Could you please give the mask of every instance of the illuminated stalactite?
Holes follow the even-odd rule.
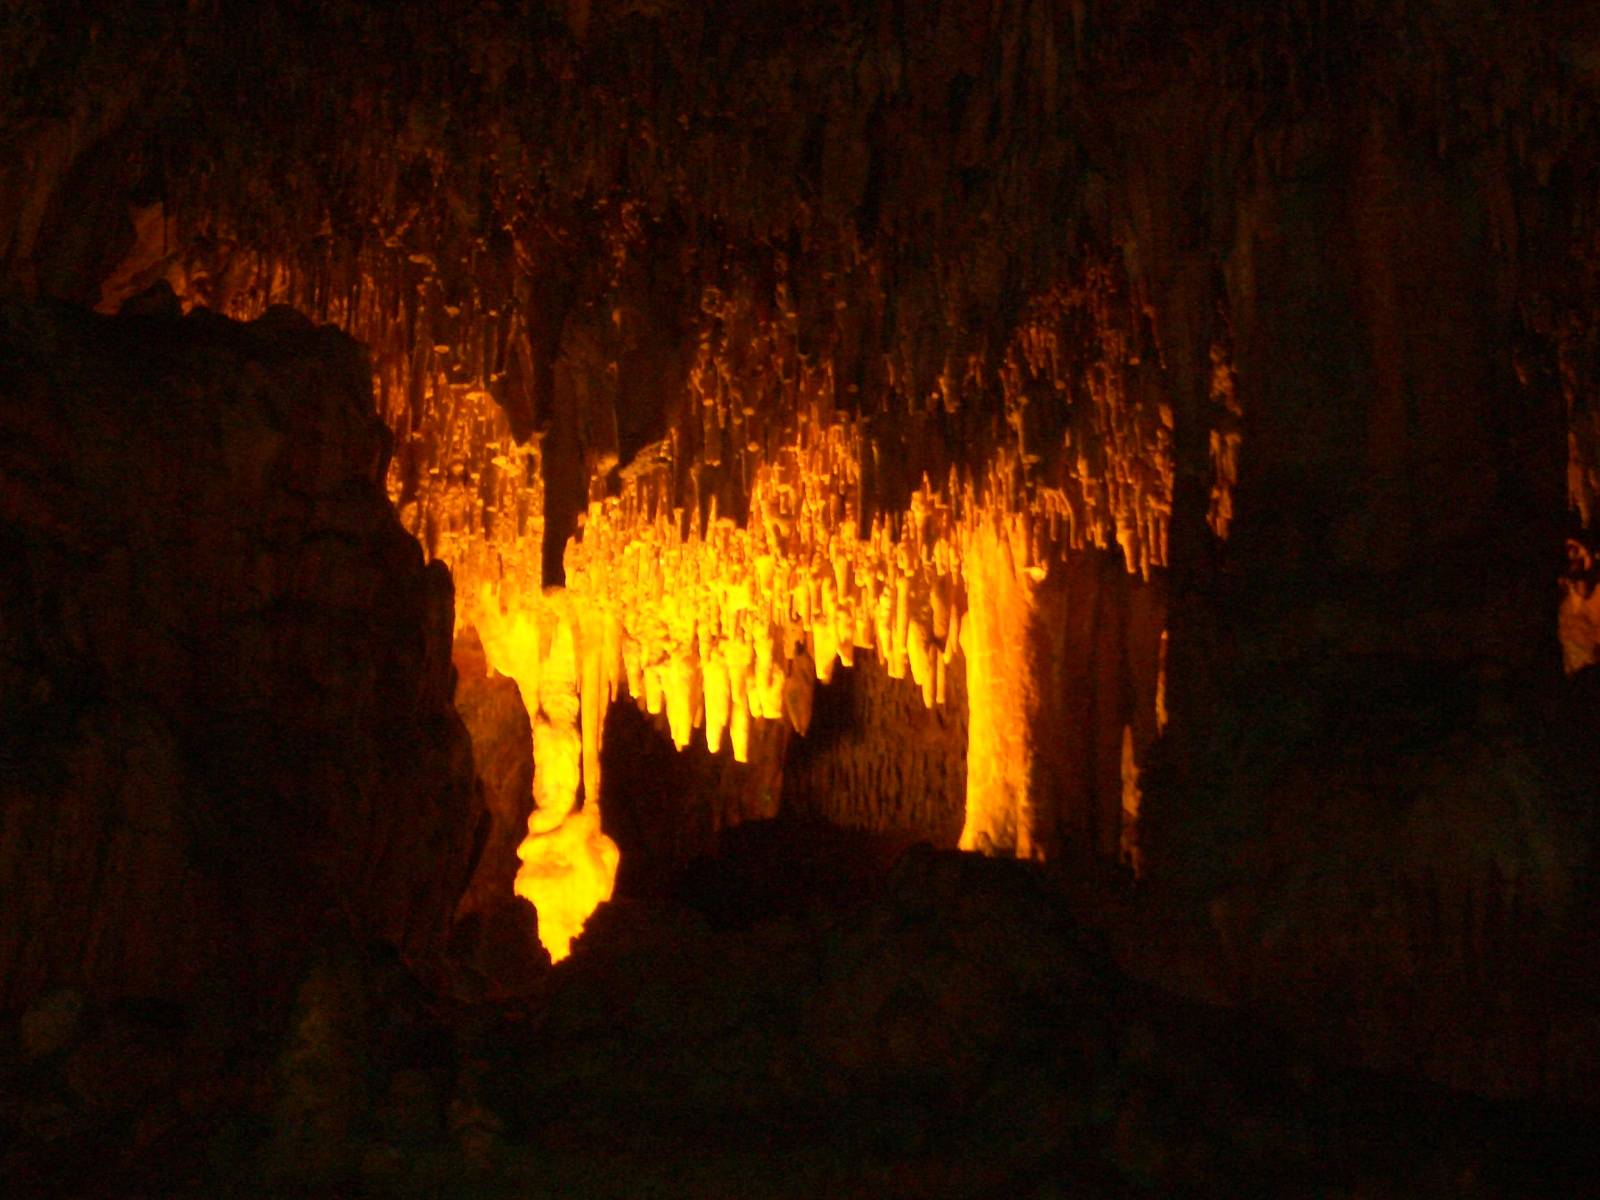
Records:
[[[470,608],[490,664],[516,681],[531,712],[535,770],[533,784],[535,807],[529,818],[528,835],[517,850],[521,862],[514,888],[538,910],[540,938],[555,961],[568,956],[571,943],[597,905],[610,897],[618,864],[618,848],[601,830],[599,759],[599,735],[603,706],[597,686],[602,629],[577,611],[568,596],[558,592],[505,612],[488,585]]]
[[[1139,841],[1139,824],[1142,795],[1140,784],[1140,770],[1137,759],[1133,728],[1124,724],[1120,765],[1122,781],[1122,815],[1120,845],[1120,858],[1137,876],[1142,872],[1143,856]]]
[[[1600,661],[1600,589],[1596,585],[1596,573],[1593,554],[1577,540],[1569,540],[1567,545],[1568,569],[1560,581],[1561,600],[1558,610],[1558,632],[1563,654],[1563,663],[1566,674],[1571,675]]]
[[[1128,373],[1139,358],[1116,313],[1119,294],[1109,267],[1090,267],[1076,287],[1060,286],[1034,298],[1006,353],[998,378],[1018,462],[1028,469],[1047,464],[1037,490],[1039,514],[1050,519],[1050,539],[1070,549],[1119,545],[1129,570],[1148,578],[1152,569],[1166,566],[1173,480],[1172,409],[1167,403],[1140,403],[1128,394]]]
[[[736,761],[748,760],[751,720],[785,720],[801,734],[809,724],[814,682],[830,678],[836,662],[853,663],[857,646],[872,647],[882,636],[893,662],[914,657],[905,647],[915,635],[923,645],[916,657],[933,703],[937,690],[924,623],[911,633],[909,562],[890,580],[893,540],[881,521],[861,540],[852,513],[859,468],[852,427],[840,423],[777,456],[774,466],[760,468],[752,488],[749,520],[742,528],[710,507],[705,521],[671,503],[667,478],[636,478],[622,496],[591,504],[580,536],[569,544],[565,563],[567,590],[614,628],[601,672],[610,696],[624,689],[653,713],[665,713],[673,739],[680,749],[703,724],[709,746],[719,747],[726,735]],[[935,571],[931,546],[925,572]]]

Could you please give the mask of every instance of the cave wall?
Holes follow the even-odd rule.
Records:
[[[1056,850],[1143,869],[1137,771],[1161,732],[1164,716],[1158,696],[1162,689],[1162,638],[1166,625],[1165,580],[1144,581],[1129,575],[1115,556],[1087,555],[1074,559],[1052,584],[1039,621],[1046,628],[1037,640],[1048,648],[1044,678],[1047,711],[1041,721],[1039,797],[1052,810]]]
[[[75,985],[96,996],[185,997],[204,981],[280,998],[324,932],[387,941],[416,962],[438,959],[472,866],[481,803],[467,734],[451,703],[451,580],[398,525],[381,487],[391,437],[372,409],[368,357],[349,337],[283,309],[245,326],[205,312],[183,318],[171,313],[107,318],[63,306],[7,304],[0,323],[0,443],[4,443],[0,665],[1,839],[0,1007],[22,1005],[48,986]]]
[[[747,821],[769,820],[788,810],[784,750],[792,735],[782,722],[762,722],[754,731],[749,763],[735,762],[727,750],[713,755],[699,736],[683,749],[675,748],[664,714],[651,715],[626,698],[611,705],[605,717],[601,801],[605,830],[616,842],[623,856],[616,884],[619,897],[659,897],[670,894],[683,871],[697,859],[716,854],[722,833]]]
[[[444,22],[424,4],[381,14],[338,4],[313,17],[290,6],[127,19],[94,8],[19,21],[22,70],[9,97],[11,123],[48,144],[55,126],[35,95],[62,58],[98,62],[100,51],[61,33],[86,17],[113,43],[148,47],[185,70],[147,85],[148,104],[102,140],[140,175],[135,221],[160,236],[102,235],[114,273],[19,236],[7,259],[9,280],[28,286],[40,261],[110,307],[136,282],[164,275],[184,299],[248,318],[278,300],[340,325],[374,348],[382,411],[398,438],[389,484],[407,527],[452,567],[469,608],[486,576],[511,603],[563,578],[562,548],[590,499],[630,485],[609,475],[648,442],[666,445],[664,503],[742,518],[761,468],[778,462],[804,422],[856,421],[863,449],[854,512],[862,535],[875,518],[897,523],[925,479],[954,504],[967,480],[992,493],[982,474],[1000,449],[1028,463],[1019,491],[989,499],[1026,504],[1037,486],[1056,491],[1072,515],[1064,549],[1121,542],[1128,570],[1162,567],[1171,468],[1158,339],[1112,240],[1104,176],[1076,115],[1094,108],[1098,74],[1121,75],[1125,38],[1140,43],[1139,17],[1101,21],[1041,4],[988,13],[951,3],[913,13],[853,5],[812,5],[793,23],[737,5],[593,6],[584,17],[538,5]],[[100,224],[60,197],[79,193],[68,163],[25,181],[29,204],[60,210],[61,239],[92,241]],[[337,73],[321,69],[311,47],[329,36],[366,51]],[[70,111],[96,109],[104,82],[91,72],[62,101]],[[896,802],[876,792],[843,800],[865,813]],[[104,170],[88,172],[105,198],[123,185]],[[248,64],[231,63],[242,43],[259,48]],[[1119,647],[1104,670],[1125,670]]]
[[[787,813],[840,825],[914,835],[942,849],[955,847],[962,829],[966,796],[967,711],[964,669],[951,670],[945,703],[929,709],[911,681],[893,680],[873,664],[835,672],[833,681],[816,689],[811,726],[804,738],[790,738],[783,766],[782,808]],[[894,729],[894,738],[883,738],[878,730]]]
[[[519,863],[518,849],[527,832],[533,801],[532,725],[517,682],[490,667],[475,628],[457,628],[450,654],[455,673],[453,704],[471,741],[474,770],[484,803],[473,832],[475,865],[456,908],[448,953],[458,972],[475,977],[472,986],[513,993],[533,981],[549,961],[538,940],[538,916],[532,905],[513,891]]]
[[[1592,718],[1584,686],[1562,683],[1554,615],[1562,539],[1579,521],[1567,508],[1571,400],[1562,396],[1563,341],[1550,314],[1575,301],[1586,185],[1513,150],[1528,129],[1503,138],[1467,98],[1465,65],[1452,119],[1421,110],[1393,81],[1358,74],[1350,105],[1310,111],[1242,172],[1229,210],[1214,217],[1242,439],[1229,540],[1185,584],[1173,569],[1173,735],[1161,746],[1145,809],[1150,873],[1205,895],[1239,995],[1280,1014],[1310,1036],[1468,1088],[1579,1094],[1571,1064],[1593,1062],[1593,1009],[1565,981],[1593,938]]]

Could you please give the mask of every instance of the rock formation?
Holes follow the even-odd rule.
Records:
[[[107,318],[57,305],[7,305],[0,319],[0,439],[4,447],[0,683],[4,836],[0,840],[0,997],[8,1008],[65,983],[102,995],[185,997],[204,979],[271,993],[292,981],[321,929],[388,941],[419,963],[440,954],[473,862],[477,810],[470,741],[451,703],[451,581],[400,527],[381,488],[391,437],[373,410],[367,355],[349,337],[282,308],[244,326],[202,311],[183,318],[171,313]]]

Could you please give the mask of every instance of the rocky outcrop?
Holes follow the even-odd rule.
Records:
[[[518,861],[515,851],[525,835],[532,806],[532,737],[527,709],[515,681],[494,671],[486,661],[476,631],[469,627],[456,636],[451,656],[456,672],[454,703],[471,738],[476,771],[483,788],[486,819],[482,823],[482,849],[458,910],[462,915],[490,910],[502,899],[511,897]]]
[[[381,488],[391,438],[373,409],[369,360],[349,337],[282,309],[246,326],[204,312],[107,318],[54,307],[11,305],[0,319],[0,742],[0,1008],[20,1004],[52,985],[75,984],[92,994],[182,997],[205,977],[251,986],[267,997],[298,979],[301,955],[329,926],[390,943],[414,959],[439,952],[472,865],[475,800],[470,742],[451,704],[452,581],[399,526]]]
[[[528,712],[516,682],[489,667],[476,631],[469,626],[457,634],[451,653],[457,676],[454,702],[472,742],[473,756],[484,804],[475,835],[477,849],[475,869],[458,906],[451,942],[452,956],[491,989],[517,990],[532,980],[550,960],[539,944],[537,916],[532,905],[513,891],[520,862],[517,849],[528,832],[533,803],[533,742]]]
[[[1345,1195],[1537,1198],[1591,1194],[1597,1156],[1590,1112],[1457,1099],[1433,1090],[1403,1090],[1334,1067],[1253,1020],[1136,985],[1113,965],[1099,937],[1074,920],[1068,877],[1031,864],[920,850],[828,886],[751,924],[662,903],[615,902],[600,909],[569,960],[528,997],[498,1009],[442,1010],[386,952],[330,941],[308,964],[279,1037],[247,1055],[217,1053],[214,1033],[161,1005],[86,1005],[77,993],[53,993],[0,1033],[0,1172],[9,1197],[158,1195],[166,1197],[498,1195],[966,1198],[972,1196]],[[771,882],[771,857],[757,839],[730,856]]]
[[[1133,983],[1112,965],[1098,938],[1073,920],[1058,878],[1030,864],[912,850],[868,892],[732,931],[671,906],[615,904],[599,910],[568,965],[553,975],[535,1021],[506,1020],[486,1051],[480,1094],[497,1115],[494,1152],[555,1192],[583,1192],[598,1160],[608,1165],[600,1195],[636,1195],[657,1188],[708,1195],[956,1197],[979,1195],[1301,1194],[1340,1189],[1390,1195],[1531,1196],[1578,1192],[1594,1157],[1576,1114],[1454,1101],[1435,1092],[1400,1097],[1301,1050],[1247,1017],[1184,1003]]]

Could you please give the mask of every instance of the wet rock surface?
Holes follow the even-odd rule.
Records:
[[[965,669],[948,671],[950,694],[943,705],[927,709],[916,690],[878,670],[866,667],[836,672],[831,683],[817,687],[814,716],[806,737],[790,741],[784,766],[784,810],[849,826],[913,832],[940,847],[954,847],[960,835],[966,800],[967,697]],[[894,728],[895,738],[875,736],[876,729]]]

